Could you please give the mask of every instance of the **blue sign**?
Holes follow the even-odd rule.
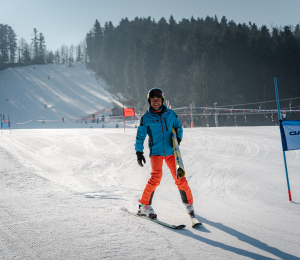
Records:
[[[284,121],[280,122],[280,129],[282,141],[283,150],[286,151],[291,150],[295,150],[300,149],[300,120],[287,120],[289,121]]]
[[[2,122],[1,125],[2,128],[10,128],[10,126],[8,122]]]

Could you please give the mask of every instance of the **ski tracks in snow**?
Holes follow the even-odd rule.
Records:
[[[248,180],[254,178],[258,171],[264,171],[253,165],[253,160],[259,165],[263,165],[268,164],[274,160],[274,156],[278,157],[280,153],[279,147],[271,146],[269,140],[264,137],[266,135],[258,136],[251,132],[252,128],[240,128],[238,129],[232,128],[224,134],[221,135],[217,129],[203,128],[199,131],[194,132],[190,129],[190,139],[184,139],[181,148],[186,169],[187,175],[192,183],[194,182],[196,186],[201,186],[210,187],[212,192],[217,194],[217,197],[224,196],[241,200],[250,200],[254,198],[259,187],[250,187]],[[185,147],[191,146],[196,143],[197,151],[191,151]],[[242,136],[240,133],[241,131],[245,133]],[[239,196],[234,195],[239,193]]]
[[[200,255],[207,259],[230,259],[246,257],[256,259],[297,259],[299,231],[296,220],[299,215],[298,204],[282,204],[283,196],[279,186],[284,180],[284,174],[277,175],[282,164],[278,159],[282,152],[275,135],[270,137],[266,134],[271,128],[260,128],[252,133],[253,128],[202,129],[187,129],[181,146],[187,176],[194,198],[194,206],[197,215],[204,225],[199,231],[191,229],[184,207],[181,203],[180,196],[169,171],[165,165],[161,185],[157,188],[153,201],[153,205],[159,217],[163,221],[187,225],[187,230],[173,231],[135,218],[119,209],[123,206],[135,212],[138,207],[138,201],[150,176],[150,164],[146,153],[146,164],[143,168],[137,165],[134,147],[136,129],[128,130],[124,133],[117,129],[93,129],[82,133],[80,129],[16,131],[11,135],[1,136],[0,203],[0,258],[9,259],[74,259],[79,256],[83,259],[113,258],[118,259],[139,258],[142,253],[144,259],[152,259],[157,256],[161,259],[197,259]],[[293,157],[293,167],[300,165]]]

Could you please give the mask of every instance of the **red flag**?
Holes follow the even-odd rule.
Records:
[[[135,116],[135,113],[134,108],[123,108],[123,113],[124,117],[129,116]]]

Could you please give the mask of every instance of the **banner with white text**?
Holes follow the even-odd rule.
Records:
[[[283,150],[285,151],[294,150],[300,149],[300,120],[292,120],[284,121],[284,120],[280,122],[280,131],[281,133]]]

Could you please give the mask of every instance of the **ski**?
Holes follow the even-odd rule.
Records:
[[[177,179],[185,177],[185,171],[181,154],[179,148],[177,138],[176,130],[173,127],[172,130],[172,143],[174,152],[176,168],[176,173],[177,171],[176,177]]]
[[[192,227],[195,228],[201,226],[202,224],[196,217],[192,217],[189,215],[190,218],[192,223]]]
[[[136,213],[130,212],[128,210],[128,213],[137,217],[141,217],[140,218],[148,220],[155,223],[159,224],[163,226],[168,227],[172,229],[183,229],[187,226],[183,225],[174,225],[163,222],[155,218],[156,219],[152,219],[148,217],[140,215]]]

